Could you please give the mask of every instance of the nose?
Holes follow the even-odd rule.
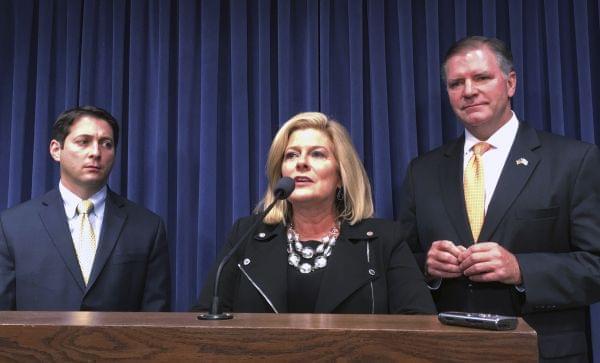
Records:
[[[308,168],[308,166],[307,159],[305,154],[300,154],[302,155],[299,155],[296,161],[296,169],[299,170],[304,170]]]
[[[89,148],[89,153],[90,157],[95,158],[96,158],[100,156],[100,144],[97,142],[91,142]]]
[[[463,96],[469,98],[473,96],[477,93],[477,89],[473,83],[470,79],[466,79],[465,82],[463,90]]]

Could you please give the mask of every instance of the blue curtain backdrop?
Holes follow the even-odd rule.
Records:
[[[600,144],[600,68],[600,47],[600,0],[379,1],[315,0],[214,1],[122,0],[0,0],[0,164],[6,166],[0,176],[0,209],[10,207],[56,186],[59,174],[48,155],[49,130],[58,113],[74,105],[93,104],[109,109],[119,120],[124,133],[109,185],[115,190],[159,213],[167,222],[172,257],[175,309],[187,310],[194,301],[230,225],[236,218],[249,214],[265,190],[264,166],[270,142],[279,125],[298,112],[317,109],[334,117],[346,125],[372,179],[377,215],[393,219],[398,209],[398,195],[408,160],[459,135],[463,131],[451,112],[440,77],[439,60],[452,42],[467,35],[495,36],[506,41],[513,50],[519,85],[513,104],[518,116],[538,128]],[[600,307],[594,316],[595,330],[600,327]]]

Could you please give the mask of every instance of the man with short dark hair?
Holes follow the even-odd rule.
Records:
[[[0,216],[0,310],[12,310],[168,311],[170,304],[170,277],[168,249],[164,224],[160,217],[116,194],[106,186],[114,161],[119,129],[116,120],[105,110],[90,105],[65,111],[58,118],[53,127],[49,149],[51,157],[60,164],[60,181],[58,187],[43,196],[26,202],[5,211]]]
[[[406,229],[407,239],[427,276],[439,311],[463,311],[522,316],[538,333],[540,360],[587,361],[589,357],[588,305],[600,300],[600,154],[597,146],[536,130],[519,121],[511,109],[510,100],[516,91],[517,77],[512,65],[512,55],[504,43],[496,39],[470,36],[454,44],[444,59],[442,72],[451,106],[465,128],[464,136],[411,161],[404,186],[404,200],[400,220]]]

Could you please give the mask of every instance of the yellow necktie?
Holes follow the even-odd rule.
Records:
[[[80,221],[79,245],[76,247],[77,255],[84,280],[85,284],[87,285],[91,271],[96,251],[96,240],[93,228],[89,219],[89,215],[94,207],[93,203],[89,200],[83,200],[77,207],[77,211],[80,215]]]
[[[473,154],[465,169],[463,182],[464,186],[464,191],[467,213],[473,237],[473,241],[477,242],[484,221],[485,209],[485,197],[484,174],[482,159],[482,155],[490,149],[491,145],[485,142],[480,142],[472,147]]]

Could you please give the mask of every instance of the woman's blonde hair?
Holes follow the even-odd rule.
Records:
[[[338,170],[342,184],[343,196],[341,201],[336,200],[337,218],[354,224],[363,219],[371,217],[374,212],[370,182],[363,165],[353,145],[349,134],[345,127],[336,121],[330,119],[324,114],[316,112],[308,112],[295,115],[282,126],[275,136],[269,151],[266,169],[268,180],[268,188],[263,198],[254,211],[259,213],[274,200],[273,189],[278,181],[282,176],[282,165],[286,148],[291,134],[295,131],[305,129],[313,129],[323,132],[330,140],[334,147],[333,153],[338,163]],[[277,203],[265,218],[266,224],[289,223],[292,217],[292,207],[288,201],[284,200]]]

